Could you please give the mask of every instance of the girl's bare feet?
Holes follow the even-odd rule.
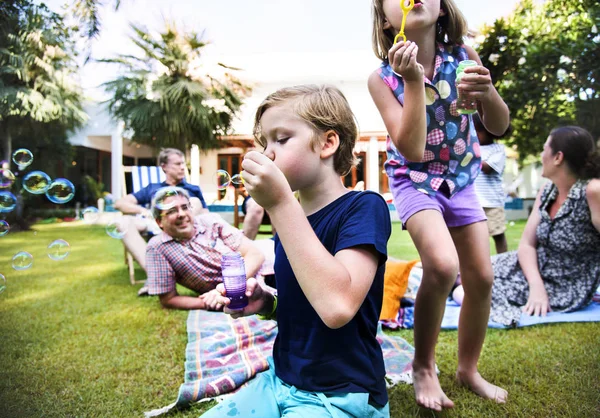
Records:
[[[440,412],[445,408],[453,408],[454,404],[445,394],[441,388],[435,369],[421,369],[415,370],[413,364],[413,382],[416,402],[420,406]]]
[[[457,372],[456,377],[457,382],[460,386],[464,386],[468,388],[478,395],[485,399],[491,399],[497,403],[502,404],[506,402],[508,397],[508,392],[504,389],[490,383],[481,376],[479,372],[475,372],[474,374],[468,374]]]

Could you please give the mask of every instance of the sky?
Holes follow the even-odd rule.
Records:
[[[341,88],[347,96],[362,128],[377,131],[384,129],[381,119],[368,95],[366,81],[369,74],[380,65],[371,48],[371,0],[365,0],[146,0],[122,0],[119,10],[115,12],[111,6],[116,0],[103,0],[105,7],[101,8],[101,34],[92,44],[92,58],[110,58],[119,53],[136,54],[136,50],[129,40],[131,21],[152,31],[158,31],[164,28],[165,19],[172,21],[187,31],[204,32],[204,40],[211,42],[204,50],[202,71],[214,75],[221,71],[218,62],[241,69],[235,76],[254,87],[254,94],[247,99],[233,127],[235,132],[251,132],[253,110],[267,94],[283,86],[307,83],[331,83]],[[510,14],[519,0],[488,1],[484,0],[454,0],[466,18],[471,29],[478,29],[485,23],[491,24],[498,18]],[[100,85],[116,75],[117,66],[90,62],[80,71],[82,84],[88,97],[95,100],[107,99],[107,95]],[[45,0],[47,6],[59,13],[66,0]]]
[[[320,75],[327,79],[331,77],[349,79],[364,78],[379,64],[371,49],[371,13],[369,0],[171,0],[122,0],[120,8],[115,13],[109,5],[102,8],[102,27],[100,37],[93,42],[93,57],[104,58],[113,56],[117,53],[130,53],[135,51],[127,39],[131,31],[127,22],[139,23],[151,30],[161,30],[165,19],[172,20],[187,30],[204,31],[204,38],[212,43],[206,50],[206,63],[210,67],[219,61],[245,70],[239,75],[252,82],[296,80]],[[455,0],[466,17],[470,27],[477,29],[484,23],[492,23],[496,18],[510,14],[518,0],[487,1],[477,0]],[[87,64],[82,73],[82,83],[86,89],[94,88],[110,77],[112,70],[104,64]],[[47,0],[45,4],[59,13],[66,0]],[[103,0],[114,5],[114,0]]]

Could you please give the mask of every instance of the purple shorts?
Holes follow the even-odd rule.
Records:
[[[404,227],[410,217],[416,213],[423,210],[435,210],[441,213],[445,222],[448,227],[458,227],[473,224],[487,219],[476,194],[473,183],[450,198],[449,197],[449,191],[447,187],[442,186],[435,196],[431,196],[418,191],[408,177],[396,177],[391,179],[390,187],[394,198],[394,203],[400,219]]]

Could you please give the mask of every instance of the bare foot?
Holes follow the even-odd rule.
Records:
[[[434,410],[440,412],[445,408],[453,408],[454,404],[445,394],[442,390],[435,370],[426,369],[416,370],[413,367],[413,383],[416,401],[419,406]]]
[[[468,375],[457,372],[456,377],[457,383],[468,388],[478,395],[486,399],[491,399],[497,403],[502,404],[506,402],[509,393],[504,389],[492,384],[487,381],[477,372],[472,375]]]

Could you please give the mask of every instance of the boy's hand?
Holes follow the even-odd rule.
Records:
[[[482,66],[465,67],[464,74],[456,88],[467,98],[480,101],[485,100],[493,88],[492,82],[489,70]]]
[[[416,43],[409,41],[405,42],[401,41],[391,47],[388,54],[388,59],[393,71],[402,76],[404,80],[409,82],[413,81],[422,82],[424,74],[424,69],[422,65],[417,62],[418,47]]]
[[[287,198],[293,198],[293,194],[289,184],[284,174],[271,159],[257,151],[251,151],[246,154],[242,163],[243,170],[242,175],[246,189],[254,200],[267,211],[283,201]]]
[[[230,299],[226,297],[226,291],[224,286],[222,283],[217,286],[216,290],[222,295],[221,300],[225,307],[222,312],[229,314],[234,318],[256,314],[262,312],[266,302],[266,298],[270,297],[268,293],[264,291],[258,282],[255,278],[248,278],[246,286],[246,295],[248,298],[248,305],[241,310],[231,310],[226,307],[230,303]]]

